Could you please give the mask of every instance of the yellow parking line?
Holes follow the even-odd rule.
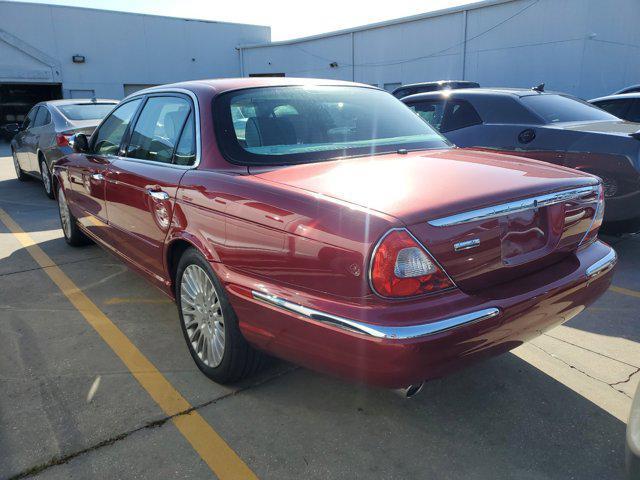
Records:
[[[633,290],[621,287],[613,286],[612,285],[609,289],[614,292],[634,297],[639,298],[640,298],[640,292],[638,291]]]
[[[31,236],[23,230],[4,210],[0,208],[0,221],[7,227],[43,270],[127,367],[132,374],[163,411],[166,415],[171,416],[192,408],[188,401],[184,398],[129,339],[73,282],[51,259],[37,244]],[[257,479],[257,477],[242,460],[202,417],[196,410],[189,413],[173,417],[172,421],[179,430],[219,479]]]
[[[124,297],[113,297],[104,301],[105,305],[133,304],[168,304],[172,303],[170,299],[166,298],[154,298]]]

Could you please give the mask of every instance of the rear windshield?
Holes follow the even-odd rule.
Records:
[[[616,117],[584,101],[560,95],[546,94],[538,95],[526,96],[522,98],[522,103],[539,116],[547,123],[573,122],[588,121],[601,121],[618,120]]]
[[[230,161],[243,164],[262,165],[294,164],[338,158],[389,153],[402,149],[406,150],[447,148],[451,145],[438,133],[403,104],[386,92],[371,88],[344,86],[293,86],[289,87],[265,87],[233,91],[218,97],[214,105],[218,139],[222,151]]]
[[[87,103],[85,104],[77,104],[61,105],[57,107],[68,120],[94,120],[103,118],[114,108],[116,104],[108,103]]]

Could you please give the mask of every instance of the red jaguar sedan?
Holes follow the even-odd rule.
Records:
[[[248,78],[190,82],[151,88],[126,97],[89,138],[77,135],[74,153],[56,162],[54,178],[64,236],[71,246],[92,240],[118,256],[177,302],[181,325],[189,351],[200,370],[217,382],[233,382],[257,370],[265,353],[314,369],[357,381],[415,392],[424,380],[439,377],[478,359],[505,352],[580,313],[609,287],[617,254],[596,236],[603,217],[603,189],[598,177],[534,160],[454,147],[392,95],[367,85],[323,80],[272,78]]]

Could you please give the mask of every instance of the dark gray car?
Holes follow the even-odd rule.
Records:
[[[83,133],[90,135],[102,119],[117,105],[118,101],[109,99],[69,99],[37,103],[30,111],[22,124],[11,124],[6,127],[16,134],[11,141],[11,149],[17,176],[19,180],[25,180],[30,176],[41,179],[46,193],[52,199],[54,195],[51,179],[52,164],[60,158],[72,152],[72,136],[78,133]]]
[[[618,94],[589,100],[589,102],[616,116],[616,117],[633,122],[640,122],[640,93],[627,93],[625,94]]]

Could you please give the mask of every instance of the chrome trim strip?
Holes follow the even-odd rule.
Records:
[[[578,199],[590,194],[598,191],[598,184],[593,186],[583,187],[524,199],[461,213],[428,221],[429,225],[437,227],[442,227],[456,225],[476,221],[485,220],[523,211],[548,206],[570,200]]]
[[[462,251],[474,248],[480,245],[480,239],[475,238],[477,239],[473,239],[465,241],[458,242],[454,244],[454,248],[455,252]]]
[[[432,293],[440,293],[457,287],[457,285],[438,261],[429,251],[424,244],[413,235],[407,228],[401,227],[389,229],[386,233],[385,232],[382,236],[376,243],[369,258],[368,279],[369,286],[374,294],[381,298],[398,300],[398,298],[392,297],[386,297],[378,293],[375,289],[372,282],[372,277],[373,259],[379,247],[385,238],[391,233],[395,231],[404,231],[426,252],[434,263],[447,277],[452,285],[451,289],[441,290]],[[416,297],[402,297],[401,299],[406,300]],[[426,295],[427,294],[421,294],[417,296]]]
[[[375,338],[400,340],[417,338],[435,334],[459,327],[468,324],[495,317],[500,314],[500,310],[496,308],[489,308],[425,324],[393,327],[369,324],[333,315],[287,301],[279,297],[262,292],[252,291],[253,298],[321,323],[332,325],[345,330]]]
[[[587,278],[592,278],[597,275],[606,271],[609,271],[616,264],[617,260],[617,255],[614,249],[610,247],[610,251],[604,257],[587,268],[586,273]]]

